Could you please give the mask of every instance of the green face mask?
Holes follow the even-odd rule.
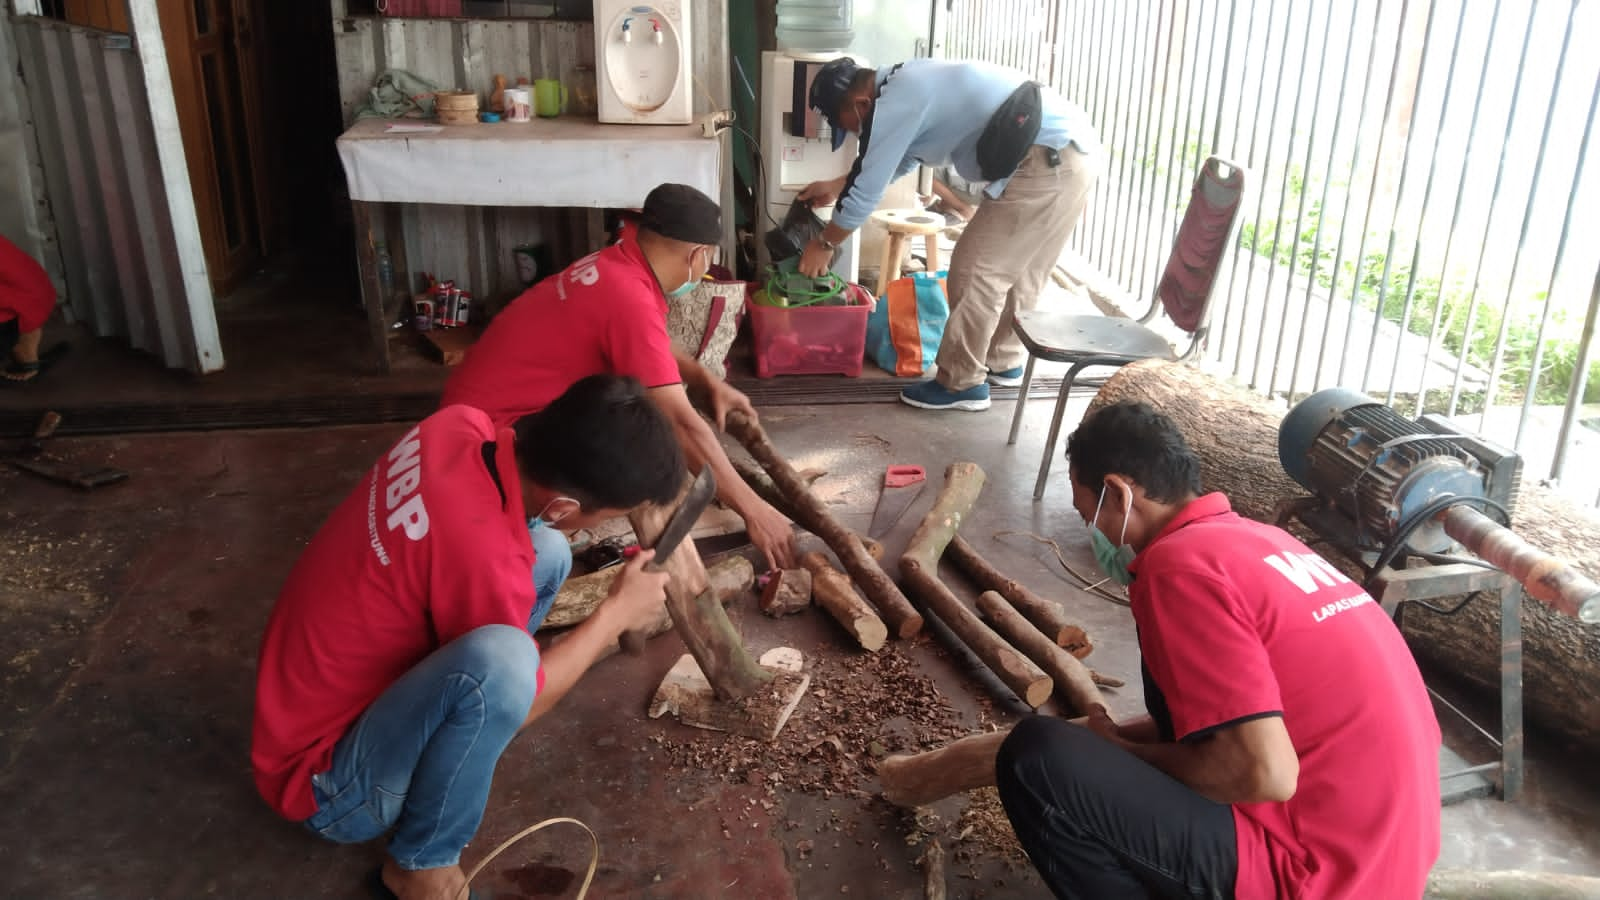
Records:
[[[689,265],[690,279],[678,287],[666,292],[668,298],[673,299],[679,299],[693,291],[697,284],[704,278],[703,274],[700,279],[693,276],[694,267],[693,262],[693,254],[691,254]]]
[[[1128,567],[1136,555],[1134,550],[1125,543],[1127,515],[1131,510],[1131,495],[1129,499],[1129,509],[1125,511],[1122,533],[1122,542],[1115,544],[1097,527],[1098,514],[1104,501],[1105,491],[1104,485],[1090,526],[1093,551],[1097,561],[1110,579],[1123,586],[1129,585],[1133,579]]]

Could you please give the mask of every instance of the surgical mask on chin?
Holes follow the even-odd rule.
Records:
[[[667,296],[671,299],[680,299],[693,291],[697,283],[695,280],[689,280],[673,290],[667,292]]]
[[[559,520],[552,521],[544,518],[544,514],[548,511],[550,506],[562,499],[571,499],[563,497],[558,497],[548,502],[540,512],[529,520],[529,529],[541,527],[557,528]]]
[[[1123,586],[1129,585],[1133,579],[1128,567],[1136,555],[1132,547],[1125,543],[1127,515],[1131,510],[1131,496],[1129,505],[1130,509],[1125,512],[1122,533],[1122,543],[1115,544],[1097,526],[1098,514],[1103,503],[1105,492],[1104,485],[1090,526],[1092,547],[1098,563],[1110,579]]]

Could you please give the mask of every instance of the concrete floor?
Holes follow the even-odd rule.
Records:
[[[274,816],[253,792],[248,759],[254,663],[258,639],[281,580],[324,516],[404,425],[169,434],[124,438],[62,438],[51,452],[70,459],[117,465],[133,473],[127,483],[85,495],[6,469],[0,472],[0,524],[7,539],[0,591],[0,859],[6,860],[3,894],[20,897],[360,898],[362,875],[380,858],[381,846],[330,846]],[[591,897],[706,898],[920,897],[922,881],[905,838],[909,819],[872,797],[877,784],[865,777],[861,796],[777,793],[779,804],[766,810],[758,786],[725,782],[716,771],[667,770],[655,739],[683,740],[688,728],[642,716],[645,701],[682,646],[667,635],[640,658],[614,657],[594,669],[560,708],[515,742],[501,762],[483,829],[464,857],[468,864],[527,824],[552,816],[580,817],[598,832],[602,861]],[[1097,645],[1090,664],[1131,683],[1112,695],[1115,714],[1141,712],[1133,631],[1127,610],[1073,591],[1047,548],[1003,529],[1055,537],[1075,564],[1092,570],[1085,531],[1066,501],[1064,466],[1058,466],[1043,504],[1030,499],[1049,407],[1036,401],[1018,447],[1004,445],[1010,405],[980,414],[927,414],[895,404],[770,409],[766,427],[797,466],[828,469],[818,487],[848,524],[866,528],[882,466],[893,461],[926,465],[934,481],[885,543],[897,555],[953,459],[973,459],[988,471],[989,485],[963,532],[1000,567],[1039,592],[1065,600]],[[1444,810],[1444,865],[1600,874],[1600,787],[1577,753],[1532,733],[1527,794],[1515,806],[1484,798]],[[555,829],[535,836],[498,859],[480,880],[503,897],[570,897],[587,858],[583,839]],[[838,631],[812,613],[776,622],[761,616],[747,598],[731,614],[754,651],[787,642],[824,661],[848,657]],[[950,897],[1046,897],[1036,876],[970,846],[980,859],[950,866]],[[904,649],[950,698],[964,723],[977,728],[986,691],[929,638]],[[952,798],[938,808],[951,821],[966,801]],[[992,718],[1007,721],[1010,707],[995,701]]]

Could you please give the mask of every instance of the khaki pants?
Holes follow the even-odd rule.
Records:
[[[1104,165],[1103,154],[1085,155],[1070,145],[1060,150],[1060,165],[1048,166],[1045,147],[1033,146],[998,199],[984,198],[953,251],[946,285],[951,311],[936,361],[939,384],[952,391],[962,391],[984,382],[988,370],[1002,371],[1018,367],[1026,361],[1026,350],[1012,329],[1015,313],[1033,309]]]

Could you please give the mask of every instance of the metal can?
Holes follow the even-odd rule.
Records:
[[[444,281],[439,284],[439,296],[437,302],[435,324],[441,327],[451,327],[455,325],[454,317],[456,300],[458,293],[453,281]]]
[[[455,313],[455,321],[458,326],[465,326],[469,323],[473,301],[471,293],[463,289],[458,295]]]
[[[432,329],[434,318],[434,301],[425,295],[414,299],[413,328],[418,331],[427,331]]]

